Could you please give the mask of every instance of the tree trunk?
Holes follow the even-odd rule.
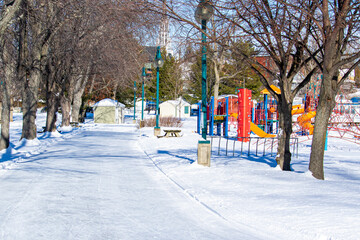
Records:
[[[355,80],[354,78],[355,82],[355,86],[358,88],[360,88],[360,67],[356,67],[355,70]]]
[[[23,87],[23,102],[22,100],[23,119],[22,138],[30,140],[36,139],[37,135],[36,121],[36,116],[38,97],[38,91],[40,80],[40,72],[39,68],[34,67],[30,73],[29,79],[25,79]]]
[[[32,140],[37,137],[36,116],[38,97],[38,91],[41,78],[41,66],[42,46],[40,41],[34,41],[31,50],[31,54],[29,53],[27,33],[28,27],[31,28],[31,32],[36,36],[39,36],[41,31],[41,24],[29,25],[27,21],[27,12],[26,10],[28,2],[23,0],[23,13],[19,25],[20,36],[19,43],[19,73],[20,79],[23,85],[22,103],[23,117],[23,125],[21,138]]]
[[[6,6],[4,6],[3,0],[2,3],[2,10],[0,22],[0,41],[2,44],[4,40],[4,36],[6,36],[6,32],[9,26],[13,20],[16,15],[17,15],[21,8],[21,5],[23,5],[24,0],[16,0],[18,1],[14,1],[13,4]]]
[[[3,78],[1,82],[1,100],[2,98],[1,107],[1,129],[0,146],[0,150],[7,149],[10,144],[10,121],[12,121],[11,108],[12,104],[11,97],[11,85],[14,81],[15,77],[15,61],[12,60],[11,54],[6,47],[6,42],[1,40],[1,45],[3,49],[2,55],[3,69]]]
[[[10,141],[10,135],[9,131],[10,125],[10,112],[11,104],[9,91],[10,91],[7,81],[9,80],[7,78],[6,80],[2,82],[1,86],[2,98],[1,120],[1,129],[0,146],[0,150],[6,149],[9,147]],[[5,78],[12,76],[5,70]]]
[[[86,85],[89,79],[89,75],[91,70],[91,64],[89,64],[83,77],[77,81],[76,81],[73,95],[72,108],[71,113],[72,121],[75,122],[79,122],[79,117],[82,104],[82,97],[85,90]],[[114,94],[114,100],[116,96],[116,90]]]
[[[281,169],[285,171],[291,171],[290,162],[291,162],[290,141],[291,136],[292,132],[292,116],[291,112],[292,108],[292,103],[286,103],[286,101],[282,100],[280,100],[278,104],[279,108],[279,123],[278,144],[278,148],[276,160]]]
[[[88,94],[89,95],[91,96],[93,92],[94,87],[95,83],[96,75],[95,73],[94,75],[91,79],[91,82]]]
[[[116,100],[116,95],[118,88],[118,82],[115,82],[113,92],[113,100]]]
[[[310,158],[309,169],[314,177],[321,180],[324,180],[324,175],[323,164],[325,147],[326,135],[329,119],[333,109],[336,104],[336,95],[338,90],[337,81],[332,79],[337,79],[337,75],[335,78],[324,73],[323,77],[324,77],[321,87],[319,101],[316,114],[315,121],[311,151]]]
[[[66,96],[62,96],[60,101],[62,113],[62,122],[61,126],[64,127],[70,126],[70,120],[71,106],[71,102]]]
[[[71,112],[71,117],[73,122],[79,122],[80,109],[82,104],[82,93],[78,92],[74,94],[73,102]]]
[[[57,116],[56,114],[58,110],[59,104],[59,100],[57,96],[56,96],[54,92],[48,92],[47,95],[47,110],[46,127],[45,131],[50,132],[54,132],[57,130],[56,127]]]
[[[85,88],[81,88],[83,89],[78,89],[80,90],[76,92],[73,97],[73,101],[71,113],[73,123],[74,122],[79,122],[80,108],[81,110],[82,102],[82,98]]]

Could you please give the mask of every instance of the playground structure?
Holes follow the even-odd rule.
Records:
[[[343,89],[339,89],[339,93],[336,97],[336,105],[334,108],[329,120],[328,131],[328,137],[342,138],[356,143],[360,143],[360,103],[350,101],[346,93]],[[313,135],[314,125],[320,90],[320,82],[315,83],[311,83],[303,100],[303,104],[293,106],[293,131],[298,135],[308,135],[306,136]]]
[[[329,136],[333,137],[337,137],[352,141],[359,143],[360,137],[360,103],[354,103],[350,101],[346,98],[346,94],[341,90],[341,94],[337,95],[336,100],[336,105],[334,108],[333,113],[330,118],[329,122],[328,133],[329,131]]]
[[[266,116],[265,121],[273,123],[278,120],[268,116],[267,109],[263,109],[259,108],[255,110],[254,104],[251,98],[251,90],[247,89],[238,89],[238,95],[231,95],[219,98],[216,110],[213,96],[208,107],[208,112],[207,117],[209,125],[208,134],[210,136],[221,136],[229,137],[229,132],[231,129],[235,129],[238,140],[246,142],[250,140],[250,131],[262,138],[272,138],[277,135],[270,132],[274,131],[273,127],[267,123],[262,126],[259,126],[253,122],[263,122],[261,116]],[[270,108],[271,116],[278,115],[274,108]],[[198,132],[200,132],[200,126],[201,122],[198,116]],[[270,133],[263,130],[269,128]],[[253,114],[256,113],[257,117]],[[216,127],[216,132],[214,131]],[[198,114],[199,117],[201,114]]]
[[[278,130],[278,117],[277,104],[266,89],[262,91],[264,101],[258,102],[251,100],[251,91],[247,89],[238,89],[238,95],[229,95],[218,98],[217,108],[213,96],[208,106],[208,113],[207,117],[209,126],[208,131],[208,136],[223,136],[226,138],[236,137],[238,141],[250,141],[250,132],[261,138],[274,138]],[[329,122],[328,133],[329,137],[340,137],[360,144],[360,103],[353,103],[347,99],[343,91],[339,91],[341,92],[337,97],[337,103],[334,109]],[[320,88],[320,84],[311,83],[304,98],[300,99],[296,104],[294,103],[292,111],[293,119],[293,137],[302,136],[308,136],[313,134],[314,127],[314,123]],[[274,91],[281,92],[276,86],[271,86]],[[200,119],[198,119],[198,132],[200,132]]]

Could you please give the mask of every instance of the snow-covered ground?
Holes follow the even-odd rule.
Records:
[[[221,142],[221,150],[218,156],[218,139],[214,139],[210,168],[197,165],[197,143],[201,136],[195,133],[197,121],[193,118],[187,119],[181,129],[183,136],[179,138],[157,138],[153,136],[153,128],[135,129],[134,125],[126,124],[120,126],[96,125],[90,121],[78,129],[68,130],[56,135],[39,135],[38,141],[18,142],[21,132],[21,115],[17,114],[11,124],[11,150],[0,152],[0,239],[210,239],[276,239],[313,240],[360,239],[360,150],[358,145],[335,138],[329,138],[328,149],[325,154],[325,181],[315,180],[307,170],[311,142],[304,138],[299,141],[299,157],[293,156],[292,172],[284,172],[278,169],[267,147],[264,156],[262,147],[256,156],[254,148],[241,154],[239,142],[233,154],[233,142],[229,143],[230,152],[225,156],[225,142]],[[45,115],[40,113],[37,122],[40,130],[44,123]]]
[[[255,140],[251,145],[250,157],[247,153],[248,148],[244,144],[243,153],[240,157],[240,144],[236,143],[234,157],[233,153],[233,143],[228,142],[229,154],[225,156],[225,141],[223,140],[219,157],[218,152],[218,143],[215,139],[212,146],[211,168],[197,165],[197,143],[200,137],[194,132],[196,128],[196,119],[190,119],[184,122],[182,138],[162,138],[158,139],[153,137],[153,129],[141,129],[140,144],[154,163],[171,181],[175,183],[190,197],[235,225],[245,225],[267,233],[280,239],[307,239],[311,240],[360,239],[360,149],[358,145],[336,138],[328,138],[328,149],[325,154],[325,182],[314,179],[308,171],[309,158],[311,142],[305,137],[299,140],[299,157],[293,156],[292,167],[294,171],[290,172],[284,172],[277,168],[275,160],[267,149],[263,157],[263,147],[259,147],[258,157],[255,153]]]

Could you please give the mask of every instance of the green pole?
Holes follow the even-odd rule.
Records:
[[[156,128],[159,128],[159,65],[157,65],[156,72],[156,104]],[[158,46],[157,49],[156,60],[160,60],[161,58],[160,46]]]
[[[135,122],[136,118],[136,79],[134,82],[134,114],[133,119]]]
[[[143,67],[142,76],[143,80],[142,78],[143,82],[142,80],[142,112],[141,119],[143,122],[144,116],[144,87],[145,81],[144,83],[146,75],[145,71],[145,67]]]
[[[202,37],[202,41],[203,45],[202,50],[202,107],[203,123],[202,134],[202,138],[206,140],[207,130],[207,105],[206,92],[207,72],[207,64],[206,51],[207,53],[206,44],[206,34],[205,36],[206,28],[206,20],[202,19],[202,31],[203,29]]]
[[[159,128],[159,67],[155,68],[157,69],[156,78],[156,89],[157,87],[156,96],[156,128]]]

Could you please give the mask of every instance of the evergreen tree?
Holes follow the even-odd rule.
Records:
[[[191,64],[189,79],[187,80],[186,93],[184,96],[185,100],[192,104],[196,103],[200,101],[202,97],[202,87],[201,83],[202,79],[202,67],[201,52],[197,51],[195,59],[195,62]],[[212,90],[214,86],[215,80],[213,65],[210,61],[207,61],[207,101],[209,101],[213,91]]]
[[[229,50],[226,53],[226,57],[224,62],[224,66],[220,74],[221,79],[219,89],[219,95],[236,94],[238,88],[244,87],[251,90],[252,92],[253,99],[257,99],[260,94],[260,90],[262,85],[258,76],[251,70],[249,66],[245,64],[242,58]],[[187,84],[186,94],[184,94],[185,99],[192,104],[201,101],[201,79],[202,75],[201,64],[201,52],[197,51],[195,61],[191,66],[190,75]],[[207,101],[209,101],[213,93],[215,82],[214,64],[211,60],[213,50],[208,47],[207,76]],[[253,55],[254,51],[250,44],[246,43],[240,42],[241,47],[247,49],[248,53]]]
[[[163,49],[161,55],[164,60],[164,64],[159,70],[159,100],[162,101],[170,100],[174,100],[181,96],[183,91],[183,81],[181,78],[181,71],[179,65],[179,61],[172,56],[167,55],[166,51]],[[156,68],[153,68],[152,71],[151,79],[149,83],[146,87],[146,91],[148,99],[156,101]]]

